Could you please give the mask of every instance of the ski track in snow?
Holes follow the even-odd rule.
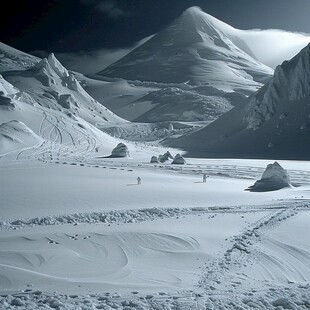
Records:
[[[32,159],[37,158],[43,160],[50,160],[54,158],[58,160],[61,158],[67,158],[69,157],[82,159],[93,153],[98,144],[95,139],[85,132],[77,128],[73,128],[71,129],[80,133],[77,139],[73,137],[72,133],[67,129],[67,125],[61,117],[59,118],[53,115],[47,115],[44,111],[38,134],[46,140],[30,147],[26,147],[19,150],[8,153],[1,156],[5,158],[15,155],[15,160],[26,159]],[[68,137],[70,141],[64,142],[64,136]],[[74,152],[74,157],[72,155]]]

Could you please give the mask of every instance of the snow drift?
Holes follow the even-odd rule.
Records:
[[[23,123],[15,120],[8,122],[0,125],[0,155],[23,148],[32,146],[44,141]]]

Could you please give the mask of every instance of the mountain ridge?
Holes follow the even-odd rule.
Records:
[[[309,140],[310,128],[310,108],[309,104],[310,96],[310,44],[289,61],[285,61],[276,69],[274,78],[257,92],[249,97],[246,105],[234,108],[206,127],[192,134],[174,140],[170,139],[166,144],[175,147],[183,147],[188,152],[188,156],[199,157],[263,158],[284,159],[301,159],[306,160],[310,159],[310,144]]]

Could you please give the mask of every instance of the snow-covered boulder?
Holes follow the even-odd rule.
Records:
[[[111,155],[109,156],[112,158],[117,158],[130,157],[130,154],[128,148],[125,144],[121,143],[119,143],[112,151]]]
[[[291,183],[290,178],[286,170],[282,168],[282,166],[276,162],[272,163],[274,164],[269,164],[263,174],[260,180],[256,181],[254,185],[248,188],[247,190],[255,192],[259,192],[270,191],[278,190],[282,188],[289,187],[291,186]]]
[[[174,159],[173,158],[172,164],[175,164],[182,165],[186,163],[185,159],[179,154],[177,154]]]
[[[159,155],[159,162],[163,163],[164,162],[168,161],[169,159],[173,159],[173,157],[169,151],[168,151],[162,155]]]
[[[157,156],[152,156],[150,163],[159,163],[159,160]]]

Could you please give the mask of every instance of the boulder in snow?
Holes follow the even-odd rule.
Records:
[[[121,143],[119,143],[112,151],[111,155],[108,157],[113,158],[117,158],[130,157],[130,154],[128,148],[125,144]]]
[[[276,162],[272,163],[274,164],[269,164],[263,174],[260,180],[256,181],[254,185],[250,186],[247,190],[255,192],[261,192],[278,190],[286,187],[290,187],[291,183],[290,178],[286,170],[282,168],[282,166]]]
[[[157,156],[152,156],[150,163],[159,163],[159,160]]]
[[[175,164],[182,165],[186,163],[185,159],[179,154],[177,154],[174,159],[173,158],[172,164]]]
[[[163,163],[170,159],[173,159],[173,157],[169,151],[168,150],[165,154],[161,155],[159,155],[159,162]]]

